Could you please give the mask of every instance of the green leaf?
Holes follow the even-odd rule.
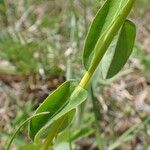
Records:
[[[122,25],[131,9],[133,4],[134,0],[107,0],[100,10],[99,10],[94,19],[88,32],[88,35],[87,35],[84,47],[83,60],[84,65],[87,70],[94,64],[96,66],[99,62],[105,53],[112,40]]]
[[[69,125],[73,118],[75,114],[75,110],[77,109],[74,109],[70,111],[58,119],[59,120],[54,121],[54,123],[46,130],[45,131],[46,139],[44,143],[44,149],[45,149],[50,145],[51,145],[54,138],[54,136],[55,138],[57,134],[63,130]],[[40,139],[40,134],[39,137]],[[48,136],[47,134],[48,132]],[[43,133],[42,134],[43,136]]]
[[[81,86],[76,86],[78,85],[76,81],[71,80],[64,83],[57,89],[51,94],[50,94],[46,99],[39,107],[36,111],[36,113],[48,111],[50,113],[46,116],[33,118],[30,123],[29,130],[29,134],[32,140],[34,140],[37,142],[38,139],[41,134],[45,133],[46,129],[49,129],[50,125],[54,124],[56,122],[67,113],[73,110],[87,98],[87,91],[80,87]],[[69,124],[63,124],[61,128],[59,127],[61,130]],[[67,120],[71,120],[73,119],[69,119]],[[71,115],[70,113],[69,115]]]
[[[72,142],[76,141],[84,137],[87,137],[95,132],[96,131],[92,128],[91,128],[90,124],[86,124],[86,125],[82,127],[75,130],[71,130],[71,131],[66,130],[57,137],[57,139],[56,143],[58,142],[65,141],[70,142],[68,141]]]
[[[119,72],[123,67],[126,63],[133,50],[134,42],[135,41],[136,29],[135,24],[128,20],[126,20],[122,28],[118,37],[117,43],[115,39],[115,41],[109,48],[103,58],[101,64],[101,69],[103,78],[107,78],[105,79],[111,78]]]
[[[70,123],[72,120],[75,114],[76,110],[77,109],[73,109],[67,113],[63,116],[58,119],[58,120],[62,118],[63,118],[63,122],[61,123],[61,127],[59,128],[59,132],[63,131]],[[55,123],[55,122],[53,123],[54,125]],[[56,123],[57,123],[58,122],[56,122]]]

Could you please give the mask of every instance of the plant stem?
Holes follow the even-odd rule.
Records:
[[[97,63],[96,65],[94,64],[85,74],[81,80],[79,84],[82,88],[86,89],[90,80],[92,77],[98,65]],[[100,60],[99,59],[99,61],[100,61]]]
[[[89,82],[93,74],[94,73],[89,73],[91,72],[87,71],[81,80],[79,84],[81,87],[86,89]]]
[[[54,124],[50,130],[49,134],[48,135],[43,144],[44,145],[43,150],[49,150],[49,148],[52,144],[52,141],[54,137],[58,134],[58,132],[65,120],[65,117],[61,117],[63,118],[58,119],[55,124]],[[54,149],[52,148],[51,148],[52,150]]]
[[[132,1],[128,1],[126,5],[122,8],[122,12],[118,16],[115,21],[111,24],[111,26],[109,30],[105,30],[105,31],[101,37],[98,41],[95,47],[95,51],[93,59],[91,62],[92,65],[91,65],[89,69],[81,80],[80,84],[79,84],[81,87],[86,89],[87,88],[87,84],[88,84],[91,78],[99,64],[104,55],[110,44],[113,38],[117,33],[118,31],[121,27],[126,18],[132,7],[134,2],[134,0],[130,0]]]

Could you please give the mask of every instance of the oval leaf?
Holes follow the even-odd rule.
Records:
[[[62,84],[62,85],[46,98],[44,102],[38,107],[35,113],[36,114],[40,112],[43,112],[48,111],[49,113],[49,115],[44,117],[39,117],[31,120],[30,125],[29,136],[30,134],[31,139],[34,139],[35,134],[45,125],[48,121],[60,111],[61,111],[68,102],[68,100],[71,94],[74,90],[77,84],[77,82],[75,81],[68,81]]]
[[[74,109],[79,105],[86,100],[87,96],[87,91],[81,87],[79,85],[78,88],[77,86],[71,95],[69,99],[69,103],[57,114],[50,120],[49,121],[46,126],[45,126],[39,130],[35,137],[35,141],[36,143],[44,131],[45,130],[52,124],[56,122],[55,121],[62,117],[63,116],[70,111]]]
[[[83,62],[86,69],[87,71],[91,65],[91,61],[96,60],[98,57],[99,59],[98,63],[104,54],[106,50],[116,33],[120,28],[122,24],[125,20],[132,7],[134,0],[107,0],[100,10],[99,10],[94,19],[92,23],[88,32],[84,46],[83,61]],[[94,56],[95,54],[95,53],[99,56]]]
[[[46,99],[39,107],[36,111],[35,113],[43,112],[48,111],[49,113],[47,116],[41,117],[40,116],[36,118],[32,119],[29,125],[29,134],[32,140],[36,140],[36,138],[38,138],[41,133],[44,133],[44,130],[54,123],[56,121],[67,113],[76,108],[79,104],[85,100],[87,96],[87,91],[80,87],[77,87],[77,82],[75,81],[68,81],[64,83],[57,89],[51,94]],[[70,120],[72,120],[71,118]],[[63,126],[62,127],[63,129]]]
[[[118,37],[118,39],[116,43],[111,45],[104,56],[101,63],[102,66],[101,69],[103,77],[104,78],[106,79],[111,78],[119,72],[123,67],[126,63],[128,59],[132,52],[134,44],[136,33],[136,29],[135,24],[128,20],[126,20],[122,28]]]

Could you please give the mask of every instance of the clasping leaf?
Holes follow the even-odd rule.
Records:
[[[65,116],[64,120],[65,120],[61,127],[60,126],[58,130],[60,131],[69,125],[73,117],[75,112],[75,108],[84,101],[87,97],[87,91],[82,88],[79,85],[78,87],[78,82],[73,80],[69,80],[71,81],[67,81],[64,83],[57,89],[51,94],[47,97],[45,101],[39,106],[35,113],[36,114],[42,112],[48,112],[50,113],[46,116],[38,117],[34,118],[30,121],[29,130],[29,134],[32,140],[38,141],[39,136],[41,136],[41,132],[43,134],[49,134],[47,133],[51,131],[47,131],[47,129],[51,129],[49,128],[52,124],[54,127],[54,124],[58,122],[58,120]]]

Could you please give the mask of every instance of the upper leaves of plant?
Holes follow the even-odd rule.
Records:
[[[83,60],[84,65],[87,70],[88,70],[90,66],[97,65],[105,53],[112,40],[122,25],[130,11],[132,7],[134,0],[107,0],[100,10],[98,12],[92,23],[87,36],[86,39],[84,47]]]
[[[110,47],[107,51],[102,60],[101,65],[101,69],[103,77],[103,78],[107,78],[107,79],[112,77],[120,71],[127,61],[132,52],[133,49],[136,32],[136,28],[134,24],[134,23],[130,22],[132,21],[126,20],[120,32],[117,42],[115,41]]]
[[[81,86],[76,86],[78,85],[76,81],[71,80],[64,83],[56,90],[46,98],[46,99],[39,107],[36,111],[36,113],[45,112],[45,111],[50,113],[46,116],[33,118],[30,123],[29,132],[30,138],[36,141],[41,133],[45,133],[44,130],[48,128],[49,128],[50,125],[56,126],[54,124],[63,119],[64,123],[63,122],[60,128],[59,126],[59,130],[61,130],[67,126],[70,122],[75,112],[75,108],[84,101],[87,97],[87,91],[80,87]],[[65,114],[68,113],[67,115]],[[65,115],[65,119],[64,117]]]

